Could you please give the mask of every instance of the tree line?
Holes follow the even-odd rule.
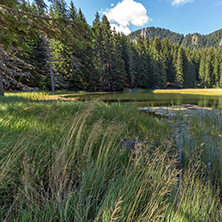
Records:
[[[115,31],[111,29],[109,21],[104,14],[101,19],[99,13],[96,13],[92,26],[89,26],[81,9],[77,10],[72,2],[68,7],[64,0],[52,0],[49,9],[43,0],[35,0],[33,4],[28,4],[25,0],[19,1],[4,0],[0,7],[1,11],[0,24],[1,29],[0,38],[0,91],[3,96],[3,87],[6,89],[27,89],[35,87],[44,90],[50,90],[54,91],[63,89],[67,90],[106,91],[120,91],[126,88],[139,88],[148,89],[167,88],[222,87],[222,47],[216,48],[190,49],[171,42],[167,39],[162,40],[158,37],[150,39],[139,34],[136,41],[131,41],[129,37]]]

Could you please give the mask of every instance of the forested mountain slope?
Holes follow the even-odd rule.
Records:
[[[181,44],[184,38],[184,35],[170,31],[170,30],[162,28],[148,27],[150,28],[145,28],[131,33],[129,36],[131,40],[136,41],[137,38],[140,33],[144,40],[145,39],[147,35],[148,36],[150,40],[155,38],[155,37],[159,36],[161,40],[166,39],[166,38],[171,41],[170,42],[174,43],[178,43]]]
[[[217,47],[222,46],[222,29],[219,30],[214,32],[207,35],[202,35],[198,33],[190,34],[189,34],[185,36],[181,34],[173,32],[167,29],[162,28],[148,27],[134,32],[129,35],[130,39],[134,41],[136,40],[139,34],[141,34],[144,40],[145,39],[147,35],[149,39],[153,39],[158,36],[160,36],[161,41],[162,40],[167,38],[170,42],[175,43],[177,43],[182,46],[190,48],[202,48]]]

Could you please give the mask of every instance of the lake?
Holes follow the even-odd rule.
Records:
[[[143,92],[139,92],[137,93],[102,93],[98,94],[96,93],[84,94],[76,96],[77,97],[79,101],[89,101],[95,99],[106,102],[110,103],[117,102],[119,103],[134,104],[137,106],[162,106],[171,105],[190,104],[194,104],[203,107],[222,108],[222,96],[194,95],[171,93],[161,93]],[[67,99],[75,98],[75,96],[73,95],[65,95],[64,97]]]

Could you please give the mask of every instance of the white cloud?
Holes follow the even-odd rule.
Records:
[[[111,6],[112,7],[115,5],[112,3]]]
[[[152,21],[151,20],[147,15],[147,11],[145,7],[140,3],[137,2],[133,0],[122,0],[124,1],[118,3],[114,8],[110,9],[109,9],[105,12],[104,13],[107,17],[110,22],[114,22],[118,24],[118,28],[126,31],[123,33],[129,32],[129,30],[128,26],[131,24],[137,26],[141,26],[145,25],[148,21]],[[117,24],[115,27],[117,31]]]
[[[173,6],[179,6],[189,3],[191,3],[195,0],[173,0],[172,3]]]
[[[112,30],[114,30],[115,27],[115,31],[120,33],[124,33],[126,35],[130,34],[131,32],[129,28],[128,27],[124,27],[120,25],[119,26],[115,24],[110,24]]]
[[[142,26],[148,22],[149,20],[149,18],[146,13],[148,13],[147,12],[144,6],[140,3],[136,2],[133,0],[123,0],[123,1],[118,3],[115,7],[109,10],[109,11],[105,13],[110,22],[111,21],[113,21],[123,26],[127,26],[131,23],[136,26]]]

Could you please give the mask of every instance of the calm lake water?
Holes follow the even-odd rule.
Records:
[[[80,101],[89,101],[93,99],[95,99],[106,102],[110,103],[114,102],[130,104],[134,104],[138,106],[163,106],[170,105],[189,104],[193,104],[204,107],[221,108],[222,110],[222,96],[216,96],[194,95],[173,94],[165,93],[161,93],[161,94],[149,92],[141,92],[139,93],[119,93],[99,94],[95,94],[79,95],[77,96]],[[75,97],[72,95],[67,95],[66,98],[73,97]]]

